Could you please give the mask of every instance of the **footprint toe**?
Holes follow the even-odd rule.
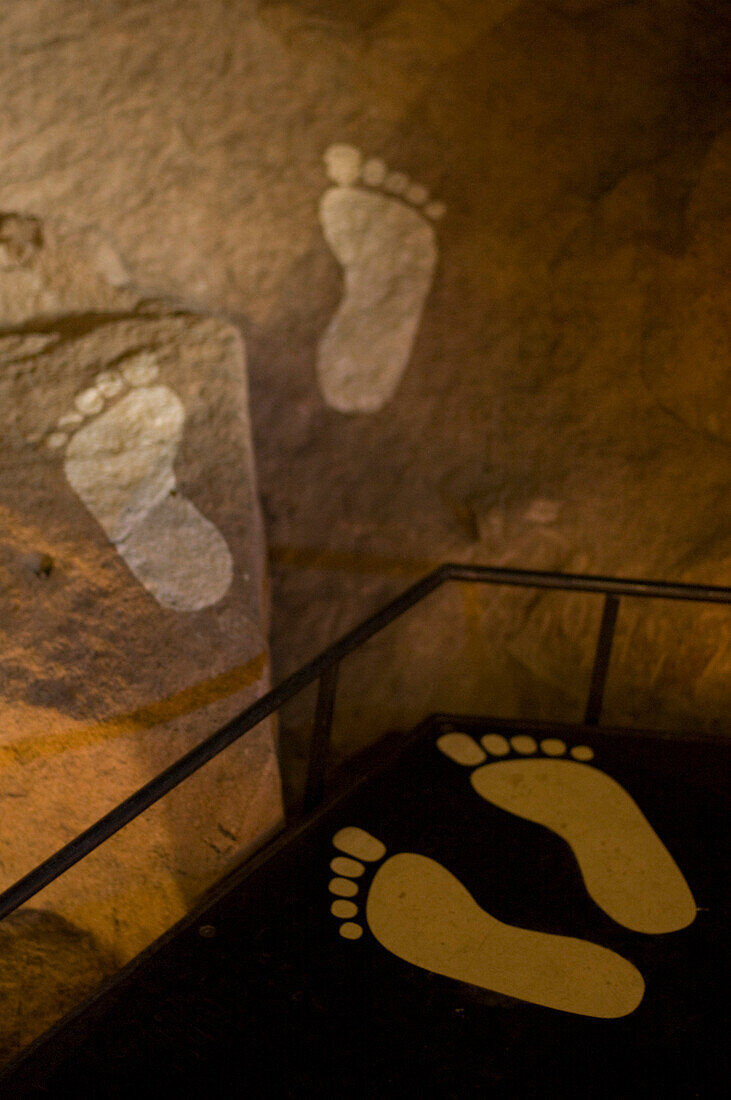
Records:
[[[326,151],[324,157],[328,177],[339,186],[351,186],[360,179],[362,164],[362,155],[359,149],[352,145],[344,143],[338,143],[330,146]]]
[[[511,738],[510,742],[513,750],[523,755],[534,754],[537,750],[537,744],[535,739],[528,735],[519,734]]]
[[[346,877],[355,878],[362,876],[365,870],[365,866],[358,861],[345,857],[336,857],[331,861],[330,868],[337,875]]]
[[[77,395],[74,402],[77,410],[81,413],[86,416],[94,415],[102,410],[104,406],[104,399],[101,393],[94,386]]]
[[[339,877],[331,880],[329,884],[329,888],[330,892],[340,897],[347,898],[353,897],[357,895],[358,889],[357,885],[348,879]]]
[[[436,221],[442,219],[446,213],[447,209],[446,204],[440,201],[433,201],[425,206],[424,211],[429,218]]]
[[[396,195],[405,195],[409,186],[409,178],[405,173],[396,171],[388,173],[384,182],[385,189]]]
[[[548,738],[541,741],[541,750],[545,755],[555,757],[565,755],[567,748],[566,744],[561,739],[553,738]]]
[[[423,185],[415,183],[407,189],[406,196],[409,201],[416,206],[420,206],[427,202],[429,195],[428,189]]]
[[[463,733],[453,732],[442,735],[437,741],[437,746],[441,752],[457,763],[466,766],[475,766],[481,764],[486,758],[485,754],[477,743],[469,736]]]
[[[496,756],[503,756],[509,753],[510,746],[507,740],[504,736],[497,734],[488,734],[481,738],[482,744],[489,754]]]
[[[358,906],[349,900],[339,899],[332,903],[331,908],[331,913],[339,919],[349,919],[357,915],[358,911]]]
[[[340,830],[333,839],[333,843],[336,848],[358,859],[368,862],[374,862],[382,859],[386,852],[386,847],[376,837],[357,827],[350,826]]]
[[[387,173],[387,168],[384,161],[379,158],[371,158],[364,164],[362,176],[363,182],[370,186],[375,187],[381,185],[385,180]]]
[[[149,352],[142,352],[126,361],[120,369],[125,381],[131,386],[136,387],[148,386],[159,376],[159,367],[156,356]]]
[[[108,399],[119,395],[124,388],[124,381],[121,375],[117,371],[108,370],[100,373],[95,379],[94,386],[103,396]]]

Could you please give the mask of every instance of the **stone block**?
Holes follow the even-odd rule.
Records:
[[[0,856],[3,886],[10,884],[253,701],[269,687],[268,614],[264,536],[256,489],[243,350],[237,329],[217,318],[149,307],[122,314],[80,313],[0,336],[0,623],[4,672],[0,700],[0,794],[3,810]],[[274,726],[266,721],[37,897],[31,905],[91,937],[104,957],[123,964],[185,914],[195,898],[281,825],[282,812]]]

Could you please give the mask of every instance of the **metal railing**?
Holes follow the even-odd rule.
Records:
[[[590,593],[604,595],[603,610],[596,644],[584,723],[598,726],[621,597],[644,597],[731,605],[731,588],[668,583],[446,563],[424,577],[387,605],[362,622],[256,702],[131,795],[5,891],[0,894],[0,920],[5,918],[232,744],[314,682],[319,682],[310,748],[303,810],[309,813],[322,799],[339,667],[342,660],[445,583],[452,581]]]

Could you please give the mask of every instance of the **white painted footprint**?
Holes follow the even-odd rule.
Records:
[[[46,441],[51,450],[65,450],[64,471],[69,482],[140,583],[160,605],[178,611],[195,611],[216,603],[229,590],[233,574],[232,557],[220,531],[177,491],[173,464],[181,441],[185,414],[180,398],[166,385],[154,384],[160,370],[154,355],[146,351],[127,358],[117,370],[101,371],[90,388],[76,395],[75,410],[58,419],[57,428]],[[115,402],[103,412],[107,401]]]
[[[393,396],[408,363],[426,299],[432,284],[437,255],[435,233],[431,221],[443,216],[446,208],[441,202],[430,202],[427,189],[400,172],[388,172],[384,163],[374,157],[363,164],[361,154],[353,145],[331,145],[325,153],[326,172],[335,185],[326,191],[320,203],[320,218],[325,238],[344,271],[344,293],[340,303],[318,346],[317,373],[320,389],[327,404],[343,413],[377,412]]]
[[[523,734],[508,739],[496,733],[483,737],[481,745],[463,732],[444,733],[436,742],[441,751],[460,765],[474,767],[470,784],[481,797],[507,811],[547,827],[567,841],[575,855],[590,896],[614,921],[634,931],[657,934],[680,930],[693,922],[697,912],[695,901],[680,869],[633,799],[620,784],[605,773],[587,765],[594,755],[589,746],[576,746],[569,751],[574,760],[566,760],[567,745],[559,738],[545,738],[540,745],[543,756],[536,756],[539,747],[533,737]],[[519,756],[507,760],[512,750]],[[490,755],[494,762],[484,763]]]
[[[396,957],[428,971],[541,1006],[590,1017],[615,1018],[633,1013],[643,998],[645,986],[641,973],[627,960],[609,949],[575,938],[537,932],[504,924],[483,910],[451,872],[432,859],[413,853],[398,853],[380,865],[369,888],[365,908],[365,920],[376,940]],[[341,829],[332,840],[339,853],[330,864],[336,876],[330,882],[330,893],[336,897],[330,912],[341,921],[340,935],[354,941],[363,935],[363,926],[352,919],[360,913],[354,898],[360,893],[356,880],[365,873],[364,862],[378,862],[387,854],[382,842],[357,827]]]

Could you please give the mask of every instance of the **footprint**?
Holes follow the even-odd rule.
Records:
[[[376,412],[391,398],[400,381],[410,357],[424,303],[432,284],[437,252],[434,229],[431,223],[446,211],[443,203],[429,201],[428,190],[402,173],[388,172],[384,163],[374,158],[363,164],[360,152],[350,145],[332,145],[324,154],[328,175],[335,185],[325,192],[319,208],[324,237],[344,270],[344,296],[319,344],[317,366],[318,381],[325,401],[333,408],[345,413]]]
[[[377,870],[367,894],[364,917],[371,932],[382,946],[401,959],[422,969],[538,1005],[590,1017],[615,1018],[633,1013],[642,999],[645,987],[642,976],[631,963],[610,950],[579,939],[531,931],[504,924],[485,912],[456,878],[440,864],[419,854],[402,853],[389,857]],[[365,871],[364,862],[380,861],[386,853],[383,845],[361,829],[350,827],[339,831],[332,841],[340,853],[330,864],[337,877],[330,881],[330,892],[338,898],[330,905],[332,914],[343,921],[339,934],[354,941],[362,936],[362,925],[351,919],[360,913],[354,898],[360,893],[357,880]]]
[[[477,768],[471,775],[472,786],[484,799],[514,814],[546,826],[569,843],[578,862],[589,894],[612,919],[633,931],[656,934],[676,931],[692,923],[698,910],[681,871],[632,798],[620,784],[606,774],[586,765],[594,756],[588,746],[576,746],[569,751],[574,760],[566,760],[567,744],[554,737],[540,741],[541,756],[533,756],[539,750],[536,741],[528,735],[516,735],[509,742],[498,733],[482,737],[482,746],[464,733],[446,733],[436,741],[440,750],[459,764]],[[507,757],[511,748],[520,756],[484,764],[488,754],[495,758]]]
[[[162,606],[179,611],[195,611],[218,602],[229,589],[233,574],[231,554],[219,530],[177,491],[173,466],[182,435],[185,411],[177,395],[165,385],[153,384],[160,371],[154,356],[147,351],[127,358],[118,369],[100,372],[93,385],[76,396],[74,410],[61,417],[46,444],[55,451],[65,450],[64,469],[68,482],[103,529],[137,579]]]

